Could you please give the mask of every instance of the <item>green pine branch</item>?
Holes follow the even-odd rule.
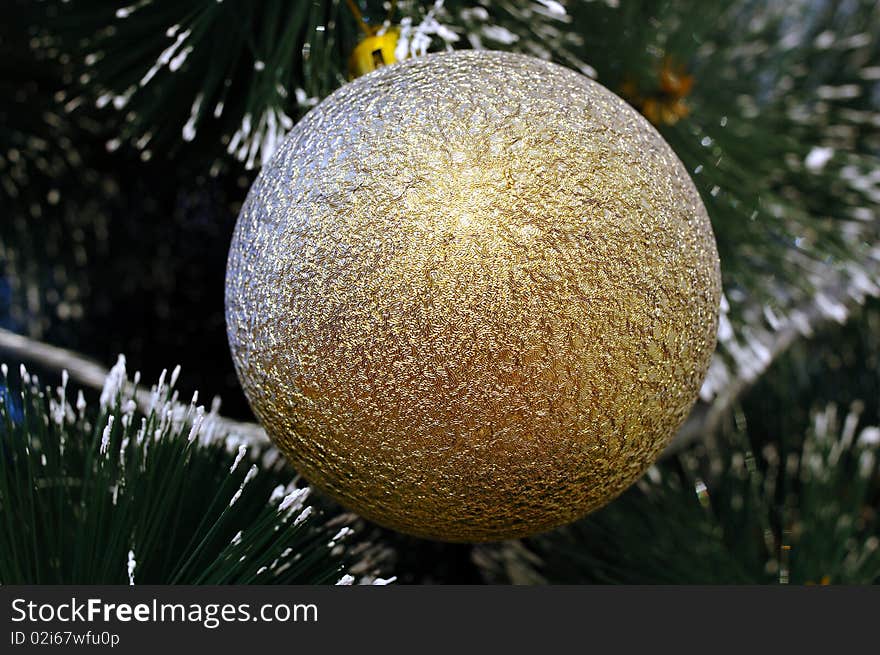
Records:
[[[88,407],[81,390],[75,396],[67,387],[67,373],[57,389],[44,388],[22,367],[20,393],[11,392],[8,368],[3,365],[0,400],[0,503],[0,584],[128,584],[325,584],[354,582],[353,569],[364,581],[376,580],[375,551],[356,534],[356,517],[323,509],[309,498],[311,490],[272,461],[252,461],[247,445],[217,431],[216,408],[207,414],[195,399],[187,407],[176,402],[175,375],[153,387],[153,409],[141,414],[133,400],[137,382],[127,381],[122,358],[107,379],[98,407]]]
[[[39,30],[49,49],[68,54],[76,63],[74,74],[82,84],[65,98],[66,106],[115,109],[122,114],[114,134],[108,136],[108,147],[114,149],[125,143],[141,151],[143,159],[156,153],[173,154],[196,139],[216,155],[220,148],[252,168],[270,156],[278,139],[306,109],[345,81],[347,56],[358,40],[358,29],[343,0],[304,2],[231,0],[219,3],[214,0],[179,2],[147,0],[121,7],[97,1],[48,3],[52,23]]]
[[[858,404],[840,421],[834,404],[814,414],[811,428],[798,444],[766,445],[754,451],[741,413],[716,447],[701,446],[657,465],[636,485],[609,506],[568,527],[525,541],[494,547],[480,547],[477,557],[493,582],[542,583],[715,584],[872,584],[880,582],[880,525],[875,506],[880,480],[876,453],[880,428],[860,425]]]

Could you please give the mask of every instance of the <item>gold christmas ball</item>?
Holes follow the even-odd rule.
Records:
[[[275,443],[310,482],[365,518],[407,533],[446,541],[485,541],[525,536],[563,524],[607,503],[645,472],[680,426],[694,402],[714,348],[720,287],[718,255],[706,211],[682,164],[652,126],[616,95],[574,71],[523,55],[460,50],[404,61],[363,76],[329,96],[297,124],[249,192],[237,223],[229,257],[226,292],[228,335],[237,371],[251,406]]]

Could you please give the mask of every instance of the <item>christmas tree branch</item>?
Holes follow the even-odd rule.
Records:
[[[751,335],[754,341],[750,350],[761,354],[754,358],[750,366],[739,366],[735,376],[721,381],[711,381],[712,370],[704,388],[716,388],[718,393],[710,396],[710,400],[700,399],[666,451],[667,455],[680,451],[689,444],[716,430],[721,419],[731,407],[751,386],[768,367],[799,338],[810,335],[824,325],[834,322],[842,324],[858,306],[862,305],[868,297],[880,297],[880,247],[874,249],[870,258],[863,264],[862,275],[843,281],[837,281],[820,290],[808,301],[789,313],[774,329]]]
[[[880,544],[875,499],[878,478],[877,457],[880,429],[863,421],[858,403],[841,417],[834,403],[815,413],[804,435],[785,435],[787,444],[768,444],[754,451],[745,424],[729,425],[720,436],[719,448],[688,451],[658,464],[615,502],[569,526],[527,540],[477,546],[472,555],[490,583],[535,584],[573,583],[676,584],[876,584],[880,572]]]
[[[110,372],[98,363],[81,354],[41,342],[0,328],[0,351],[4,351],[14,359],[36,363],[42,367],[60,372],[66,370],[72,380],[82,385],[98,390],[103,388]],[[263,429],[256,423],[237,421],[228,418],[217,416],[218,434],[228,434],[245,443],[251,448],[264,449],[270,447],[270,443]],[[148,412],[153,402],[152,393],[145,389],[137,388],[132,390],[134,400],[141,411]]]
[[[81,390],[69,390],[70,374],[62,373],[57,388],[45,387],[23,364],[16,375],[4,363],[0,368],[0,518],[0,584],[136,584],[231,584],[269,583],[350,584],[354,582],[381,584],[390,581],[376,577],[386,550],[354,536],[363,526],[358,517],[310,498],[310,490],[289,468],[276,465],[276,458],[225,437],[213,414],[197,404],[197,394],[187,407],[177,402],[177,370],[151,387],[149,407],[140,411],[134,398],[141,376],[128,380],[123,357],[108,373],[97,405],[88,403]],[[92,363],[75,356],[66,358],[72,369],[89,376],[98,370]],[[37,345],[36,351],[56,357],[62,354]],[[23,343],[4,334],[4,342]]]

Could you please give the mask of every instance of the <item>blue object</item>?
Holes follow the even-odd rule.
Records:
[[[20,399],[13,394],[3,381],[0,381],[0,401],[4,408],[3,412],[8,414],[14,424],[22,424],[24,417],[23,409],[20,404]]]

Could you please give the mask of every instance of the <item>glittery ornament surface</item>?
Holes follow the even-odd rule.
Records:
[[[443,540],[478,541],[524,536],[568,522],[612,500],[648,468],[684,419],[694,401],[714,347],[720,284],[717,253],[707,214],[682,164],[650,124],[611,92],[573,71],[522,55],[463,50],[428,56],[384,67],[337,90],[300,121],[256,181],[242,209],[231,246],[226,291],[228,334],[239,376],[253,409],[275,442],[310,482],[369,519],[405,532]]]

